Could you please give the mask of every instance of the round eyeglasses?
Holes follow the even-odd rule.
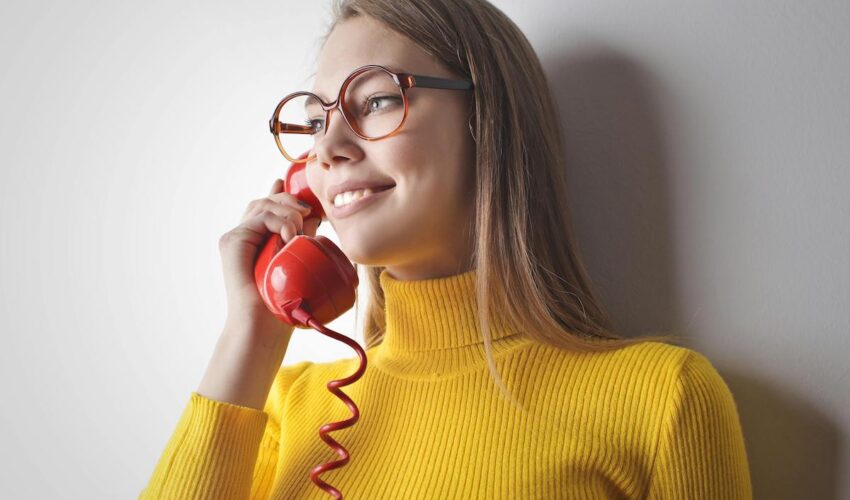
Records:
[[[367,65],[356,69],[344,80],[336,100],[327,104],[313,93],[304,91],[295,92],[284,97],[276,107],[268,125],[280,151],[287,160],[294,163],[306,163],[316,158],[313,148],[318,135],[322,135],[329,125],[331,112],[339,106],[344,120],[352,131],[363,140],[378,140],[392,136],[399,131],[407,118],[409,105],[406,91],[413,87],[455,90],[469,90],[473,88],[472,82],[465,80],[454,80],[437,77],[394,72],[381,65]],[[298,157],[309,150],[308,156],[302,158]]]

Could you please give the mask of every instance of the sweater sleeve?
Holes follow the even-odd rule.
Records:
[[[752,499],[752,488],[743,435],[734,399],[727,385],[706,357],[695,351],[689,351],[682,364],[680,374],[671,393],[661,433],[648,497],[666,499],[680,498],[697,499]]]
[[[193,391],[147,485],[140,493],[139,500],[162,499],[203,499],[222,498],[267,499],[274,480],[279,448],[280,420],[287,391],[294,381],[311,362],[304,361],[294,365],[282,367],[275,378],[263,410],[209,399]]]

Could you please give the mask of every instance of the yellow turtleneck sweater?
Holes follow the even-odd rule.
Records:
[[[503,397],[488,370],[474,300],[475,269],[461,274],[435,279],[400,282],[384,271],[379,280],[385,294],[387,328],[382,343],[368,350],[367,370],[360,380],[341,389],[356,402],[362,416],[353,426],[329,433],[352,454],[349,463],[319,476],[351,499],[492,499],[619,498],[724,499],[752,498],[746,453],[735,402],[726,384],[706,357],[690,349],[651,341],[604,353],[578,353],[557,349],[505,328],[498,318],[493,333],[496,364],[507,389],[530,411],[526,415]],[[326,363],[300,362],[280,368],[263,411],[208,399],[193,392],[141,498],[325,499],[331,497],[309,480],[309,471],[316,465],[339,458],[317,434],[322,425],[352,417],[349,408],[326,388],[327,382],[351,375],[359,365],[357,356]]]

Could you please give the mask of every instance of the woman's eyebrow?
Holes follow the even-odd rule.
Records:
[[[310,80],[314,82],[313,88],[312,88],[308,91],[316,95],[322,99],[326,101],[328,101],[323,94],[317,91],[315,87],[315,81],[316,71],[313,71],[312,73],[308,75],[305,79],[305,81]]]

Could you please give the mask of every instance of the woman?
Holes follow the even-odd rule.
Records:
[[[616,334],[587,277],[570,227],[558,117],[541,65],[525,37],[504,14],[484,0],[353,0],[338,2],[320,53],[313,94],[330,104],[346,83],[346,117],[339,107],[325,114],[310,95],[303,100],[314,134],[306,176],[350,259],[366,268],[370,290],[364,335],[369,363],[365,376],[344,390],[360,407],[361,420],[332,434],[352,455],[346,466],[324,472],[321,479],[351,498],[751,498],[751,483],[735,401],[723,380],[704,355],[656,337],[625,339]],[[142,497],[327,498],[308,476],[312,467],[338,458],[317,435],[320,426],[352,416],[324,384],[355,372],[359,359],[280,366],[293,330],[270,315],[256,291],[251,266],[259,246],[272,231],[287,241],[299,234],[315,235],[319,221],[276,181],[269,196],[252,202],[239,225],[220,240],[229,307],[226,325],[204,378],[192,396]],[[350,75],[368,65],[425,77],[405,93],[357,93],[371,84]],[[363,199],[337,194],[339,183],[350,180],[390,189],[368,191]],[[409,110],[399,130],[381,129],[382,121],[403,112],[405,97]]]

